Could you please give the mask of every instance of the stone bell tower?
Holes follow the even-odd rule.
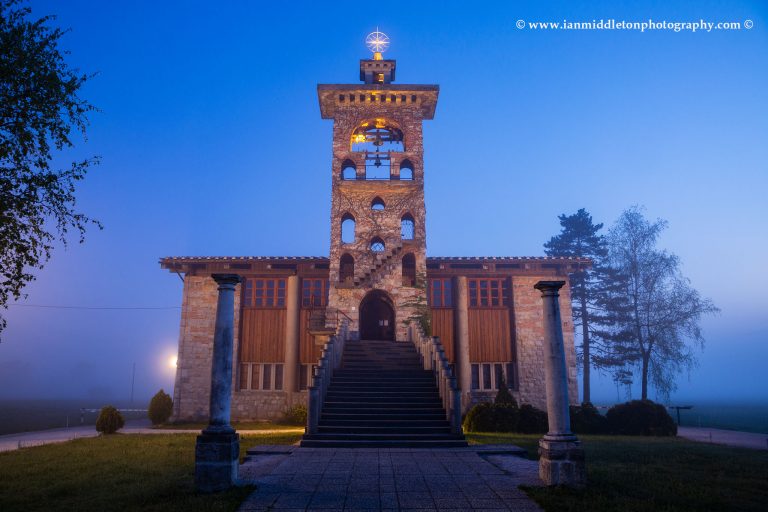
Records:
[[[394,84],[397,61],[381,57],[388,45],[387,36],[377,31],[367,37],[368,46],[373,52],[373,58],[360,60],[360,84],[318,84],[318,93],[322,119],[333,119],[332,195],[330,251],[330,286],[326,319],[329,324],[348,316],[351,331],[359,332],[361,339],[407,339],[405,322],[413,313],[410,303],[420,296],[425,297],[423,278],[426,273],[426,249],[422,120],[434,118],[439,89],[438,85],[416,85]]]

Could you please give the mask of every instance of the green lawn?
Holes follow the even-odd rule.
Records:
[[[253,488],[242,488],[215,495],[196,495],[193,489],[195,434],[155,435],[119,435],[82,439],[65,443],[28,448],[0,454],[0,512],[26,511],[135,511],[234,511]],[[259,444],[291,444],[297,441],[301,434],[297,433],[260,434],[243,436],[241,443],[242,454],[248,447]]]
[[[277,430],[295,432],[304,431],[304,426],[289,425],[269,422],[265,421],[246,421],[242,422],[233,422],[232,425],[237,431],[252,430]],[[207,425],[207,423],[185,422],[171,423],[151,427],[157,429],[166,429],[171,430],[175,429],[184,430],[203,430]]]
[[[764,511],[768,502],[768,451],[750,450],[698,443],[677,438],[656,438],[605,436],[580,436],[587,456],[588,488],[582,491],[562,489],[526,488],[527,492],[548,512],[587,511]],[[475,443],[512,443],[527,449],[532,459],[536,459],[537,436],[502,434],[468,434],[468,439]]]

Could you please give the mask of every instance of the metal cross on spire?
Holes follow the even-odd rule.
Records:
[[[375,31],[371,33],[366,36],[365,41],[366,45],[371,52],[376,53],[381,53],[385,52],[388,48],[390,43],[389,37],[384,33],[379,31],[378,26]]]

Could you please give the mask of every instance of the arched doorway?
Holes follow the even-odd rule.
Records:
[[[359,310],[360,314],[360,338],[363,340],[395,340],[395,315],[392,300],[386,292],[379,290],[373,290],[366,295],[361,302]]]

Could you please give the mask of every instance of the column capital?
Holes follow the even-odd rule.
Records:
[[[544,280],[537,282],[533,287],[541,292],[543,297],[546,296],[559,296],[558,291],[565,285],[565,281],[545,281]]]
[[[216,282],[219,286],[226,285],[237,285],[242,281],[242,277],[236,274],[211,274],[211,276]]]

